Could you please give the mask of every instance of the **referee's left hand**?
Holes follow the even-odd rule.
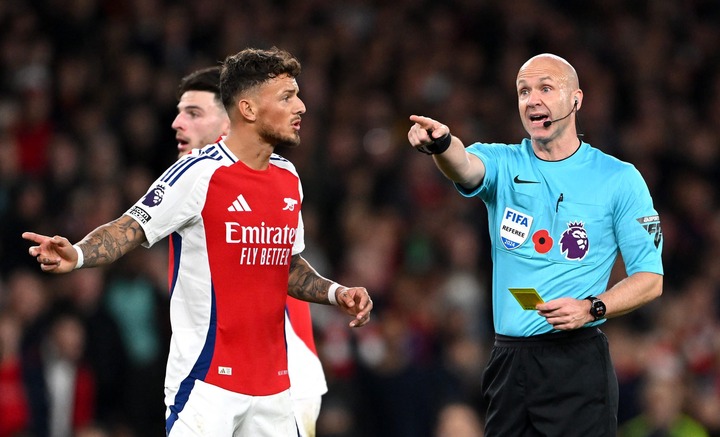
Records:
[[[593,317],[590,315],[587,300],[580,300],[568,297],[566,298],[560,298],[536,305],[536,309],[539,315],[545,318],[555,329],[562,330],[571,330],[580,328],[589,322],[593,321]]]

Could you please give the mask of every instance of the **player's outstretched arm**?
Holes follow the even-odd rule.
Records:
[[[336,304],[349,314],[356,317],[350,322],[349,327],[360,327],[369,322],[373,304],[367,291],[364,287],[344,287],[319,275],[315,269],[303,258],[299,255],[292,255],[288,287],[288,294],[295,298],[310,302],[324,304]]]
[[[82,267],[91,267],[109,264],[115,261],[145,241],[145,233],[137,222],[129,216],[122,215],[122,217],[96,228],[77,244],[83,255]],[[38,245],[29,247],[29,254],[37,259],[43,271],[51,273],[67,273],[76,268],[79,260],[78,253],[67,238],[59,236],[50,237],[30,232],[23,232],[22,237]]]

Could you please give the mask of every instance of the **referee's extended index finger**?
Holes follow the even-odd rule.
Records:
[[[437,122],[429,117],[414,115],[409,116],[410,121],[411,121],[417,124],[422,128],[426,130],[430,129],[434,128],[433,127]]]

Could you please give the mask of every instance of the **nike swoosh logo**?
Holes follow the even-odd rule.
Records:
[[[513,180],[515,182],[513,183],[522,184],[534,184],[539,183],[539,181],[535,181],[523,180],[519,178],[519,175],[516,175]]]

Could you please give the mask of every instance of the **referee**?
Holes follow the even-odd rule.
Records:
[[[529,137],[518,144],[473,143],[466,149],[461,140],[451,134],[447,126],[433,119],[412,115],[408,138],[412,147],[433,157],[435,164],[465,198],[479,197],[487,207],[493,266],[492,305],[496,339],[481,385],[486,408],[486,437],[563,436],[603,437],[617,435],[618,383],[610,357],[607,338],[599,328],[607,318],[623,315],[661,296],[663,281],[661,225],[646,183],[635,167],[604,153],[579,139],[576,124],[577,111],[582,107],[583,95],[575,69],[564,59],[552,54],[540,54],[528,60],[519,70],[516,81],[519,115]],[[627,278],[608,288],[610,274],[619,252],[624,260]]]

